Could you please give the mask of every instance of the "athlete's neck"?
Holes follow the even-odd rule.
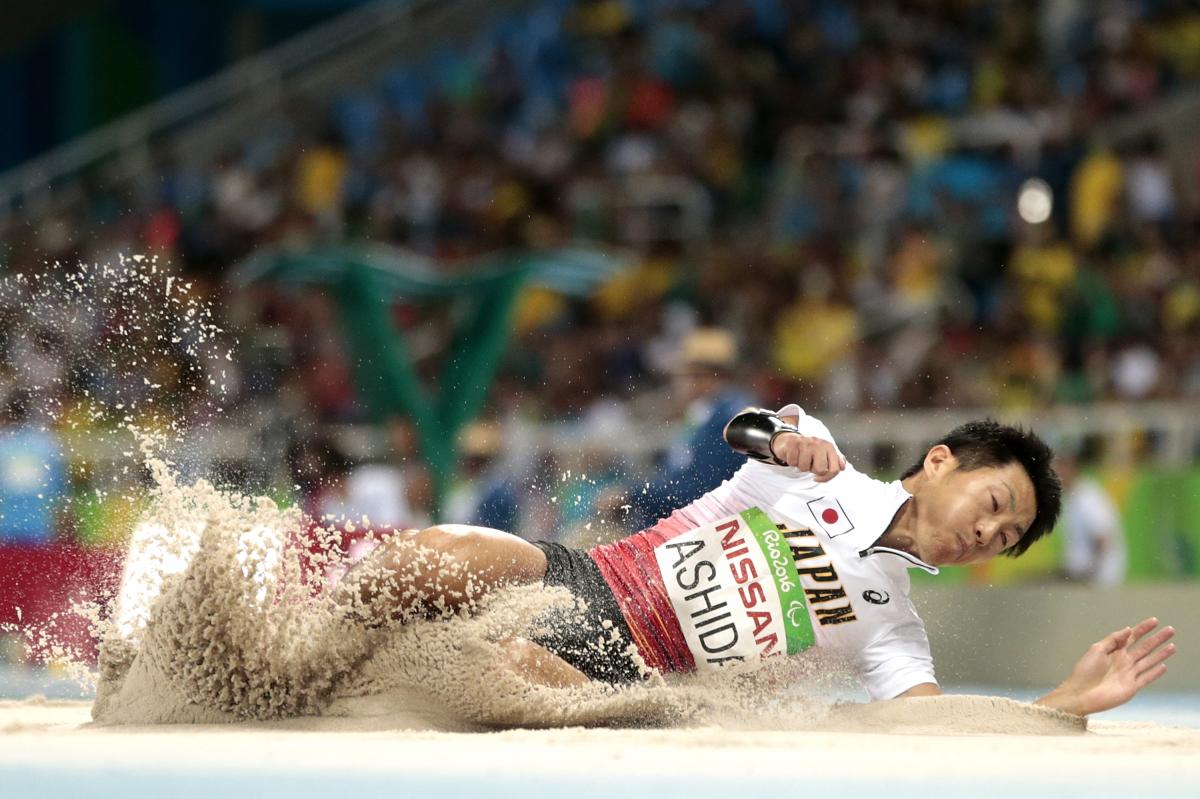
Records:
[[[902,480],[902,485],[912,497],[899,508],[884,534],[878,539],[877,544],[902,551],[919,558],[921,556],[916,544],[916,521],[918,512],[916,491],[924,477],[923,473],[918,473]]]

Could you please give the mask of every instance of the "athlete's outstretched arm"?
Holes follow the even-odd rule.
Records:
[[[1175,644],[1167,642],[1176,634],[1174,628],[1169,626],[1156,630],[1159,619],[1151,617],[1134,626],[1117,630],[1091,646],[1076,664],[1070,676],[1056,689],[1035,703],[1081,715],[1087,715],[1116,707],[1132,699],[1140,690],[1163,676],[1166,670],[1165,661],[1176,652]]]
[[[1114,708],[1132,699],[1140,690],[1163,676],[1166,670],[1165,661],[1176,652],[1175,644],[1167,643],[1175,634],[1174,628],[1169,626],[1156,631],[1158,620],[1150,617],[1135,626],[1116,631],[1090,647],[1076,664],[1070,676],[1055,690],[1035,701],[1036,704],[1083,716]],[[902,694],[899,698],[940,695],[938,686],[927,683],[915,686]]]

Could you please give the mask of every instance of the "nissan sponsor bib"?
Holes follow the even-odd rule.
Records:
[[[654,551],[666,590],[698,670],[714,669],[728,663],[751,662],[776,654],[793,654],[813,646],[815,639],[804,594],[790,549],[783,534],[762,510],[754,508],[684,533],[658,546]]]

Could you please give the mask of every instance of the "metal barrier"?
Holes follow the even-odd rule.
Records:
[[[1130,114],[1098,127],[1092,134],[1091,141],[1096,146],[1113,147],[1128,143],[1135,143],[1144,136],[1151,135],[1161,142],[1175,178],[1177,190],[1186,207],[1200,212],[1200,183],[1195,178],[1196,160],[1200,155],[1197,143],[1200,139],[1200,88],[1193,87],[1161,102],[1147,111]]]
[[[1108,465],[1149,465],[1176,468],[1192,466],[1200,461],[1200,416],[1191,402],[1163,402],[1136,404],[1115,403],[1057,407],[1016,413],[987,408],[934,410],[894,410],[854,413],[812,412],[828,426],[843,451],[860,470],[880,474],[903,469],[931,442],[962,422],[989,417],[1033,428],[1056,449],[1073,448],[1085,442],[1095,442]],[[620,456],[634,465],[648,465],[682,428],[678,425],[636,420],[621,423],[621,435],[615,435],[611,425],[570,422],[530,422],[517,420],[507,426],[510,448],[518,448],[531,458],[538,453],[555,453],[568,462],[583,453]],[[266,406],[245,410],[239,419],[193,431],[183,449],[198,460],[252,461],[286,454],[266,451],[260,444],[268,428],[279,425],[278,412]],[[386,440],[373,425],[329,425],[323,430],[357,460],[385,455]],[[123,460],[128,447],[108,436],[82,436],[71,444],[73,456],[94,462]]]
[[[626,246],[643,247],[658,242],[675,242],[685,246],[699,246],[709,237],[712,214],[712,203],[708,192],[700,181],[685,175],[644,175],[625,178],[582,181],[573,186],[568,202],[577,220],[600,211],[614,218],[616,224],[615,239]]]
[[[1185,402],[1150,402],[1146,403],[1103,403],[1091,405],[1061,405],[1048,408],[1015,412],[982,408],[913,411],[893,410],[851,414],[827,414],[823,418],[845,451],[877,469],[893,466],[902,468],[926,446],[957,425],[970,420],[991,416],[1006,422],[1033,428],[1057,449],[1078,447],[1091,441],[1097,444],[1105,462],[1111,464],[1151,463],[1164,466],[1178,467],[1194,464],[1200,456],[1200,420],[1195,412],[1195,405]]]
[[[1009,412],[986,408],[934,410],[887,410],[849,413],[813,411],[830,429],[842,450],[860,470],[881,474],[904,470],[932,442],[962,422],[989,417],[1033,428],[1056,449],[1074,449],[1086,443],[1098,446],[1105,463],[1112,465],[1145,464],[1168,467],[1188,467],[1200,460],[1200,419],[1193,404],[1185,402],[1157,402],[1138,404],[1114,403],[1054,407],[1035,411]],[[647,461],[664,448],[676,431],[671,425],[643,424],[615,438],[608,429],[589,430],[566,424],[523,425],[519,439],[535,449],[566,455],[584,449],[623,455],[635,461]]]

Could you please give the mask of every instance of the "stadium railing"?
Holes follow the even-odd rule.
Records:
[[[1075,450],[1084,444],[1102,453],[1105,464],[1177,468],[1193,466],[1200,458],[1200,421],[1193,404],[1182,400],[1138,403],[1101,403],[1090,405],[1062,405],[1031,411],[1016,412],[991,408],[896,410],[882,410],[856,413],[813,411],[834,432],[840,447],[861,470],[883,474],[901,469],[928,444],[964,421],[989,417],[1033,428],[1056,448]],[[508,431],[529,451],[568,456],[582,451],[621,456],[633,466],[650,463],[682,428],[651,422],[629,421],[618,437],[606,426],[588,427],[584,422],[513,422]],[[266,428],[278,424],[277,414],[263,413],[261,422],[249,421],[219,423],[191,433],[187,450],[204,461],[218,456],[232,462],[273,457],[259,446]],[[354,460],[385,456],[386,440],[373,425],[361,424],[333,424],[321,430]],[[94,464],[122,460],[128,447],[111,437],[82,437],[72,443],[73,455]]]

